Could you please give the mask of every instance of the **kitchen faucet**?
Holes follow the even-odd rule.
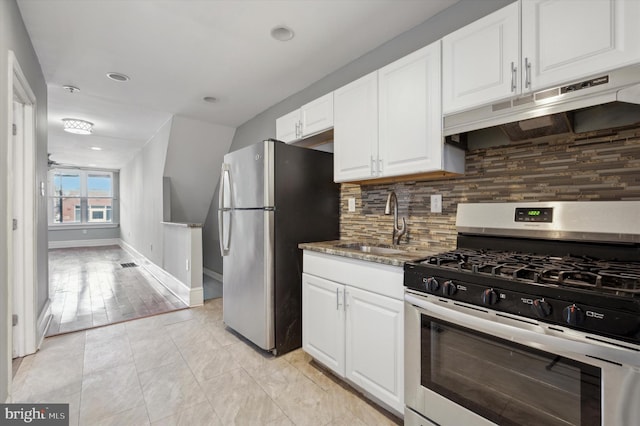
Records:
[[[393,212],[394,218],[392,240],[392,244],[396,245],[400,244],[400,240],[407,230],[406,221],[404,217],[402,219],[402,227],[399,226],[398,217],[398,202],[397,197],[394,191],[391,191],[388,196],[386,205],[385,210],[385,215],[391,214],[392,203],[393,205]]]

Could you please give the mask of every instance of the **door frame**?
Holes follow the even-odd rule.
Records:
[[[7,184],[7,219],[8,271],[8,294],[7,325],[9,329],[7,347],[9,359],[13,359],[13,353],[20,357],[36,352],[37,331],[36,326],[36,279],[37,275],[36,254],[37,241],[36,228],[37,219],[36,208],[36,167],[35,163],[36,141],[36,98],[21,68],[13,51],[8,50],[8,116],[7,131],[8,135],[7,170],[8,177]],[[13,138],[14,102],[21,104],[21,118],[18,122],[23,129],[18,129],[18,133],[22,132],[21,137]],[[14,149],[20,149],[21,164],[13,164]],[[17,212],[18,230],[13,232],[14,212]],[[12,316],[15,312],[18,316],[18,325],[12,327]],[[19,239],[18,247],[14,247],[14,237]]]

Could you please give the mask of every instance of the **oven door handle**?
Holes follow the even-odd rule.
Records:
[[[515,324],[511,325],[492,321],[433,303],[421,297],[405,293],[405,301],[424,311],[428,315],[474,330],[556,354],[568,356],[572,358],[582,358],[586,355],[603,360],[638,368],[640,368],[640,355],[637,351],[611,345],[601,342],[586,343],[574,340],[568,335],[561,338],[547,334],[543,327],[528,322],[528,327],[536,329],[525,329]]]

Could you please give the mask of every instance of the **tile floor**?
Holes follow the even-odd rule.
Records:
[[[122,268],[121,263],[134,262],[133,258],[119,246],[92,247],[56,249],[49,250],[49,275],[52,294],[52,311],[53,319],[48,331],[49,336],[137,318],[178,309],[183,309],[188,307],[158,282],[151,274],[142,267]]]
[[[203,306],[63,335],[46,338],[39,353],[24,358],[14,379],[12,397],[14,402],[55,402],[70,403],[70,425],[259,425],[399,425],[399,420],[362,399],[357,393],[314,365],[301,349],[276,358],[257,350],[222,324],[222,299],[213,299]]]

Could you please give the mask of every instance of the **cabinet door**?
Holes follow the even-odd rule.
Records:
[[[519,44],[520,40],[519,17],[519,3],[516,2],[452,33],[443,38],[442,52],[443,86],[443,113],[446,114],[481,105],[513,96],[519,91],[518,69],[520,60]]]
[[[380,172],[382,176],[393,176],[441,170],[443,145],[441,108],[440,49],[440,40],[380,69],[378,74],[379,82],[379,152]]]
[[[304,137],[327,130],[333,127],[334,123],[334,115],[333,92],[330,93],[319,98],[302,106],[300,110],[302,127],[302,137]]]
[[[378,85],[377,72],[373,72],[339,89],[334,92],[334,181],[340,182],[371,178],[375,174],[374,163],[378,156]]]
[[[339,375],[344,377],[345,361],[345,328],[344,297],[344,286],[315,276],[303,273],[302,280],[303,299],[302,303],[303,321],[303,349],[313,357]]]
[[[522,2],[522,49],[523,61],[529,64],[529,85],[525,82],[524,90],[536,90],[604,72],[632,63],[640,62],[640,0],[590,0],[586,2],[578,2],[571,0],[528,0]]]
[[[347,314],[346,323],[346,377],[377,398],[399,411],[404,411],[404,305],[402,301],[347,286],[346,291]]]
[[[281,117],[276,120],[276,139],[288,143],[301,139],[300,122],[300,110],[298,109]]]

